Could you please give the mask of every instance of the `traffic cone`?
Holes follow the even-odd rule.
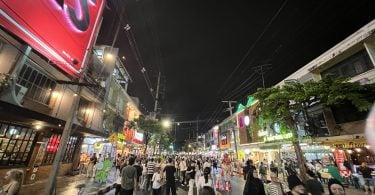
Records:
[[[221,191],[222,189],[221,178],[220,177],[217,179],[216,186],[217,191]]]
[[[231,191],[231,186],[230,181],[225,181],[225,185],[224,190],[228,192]]]

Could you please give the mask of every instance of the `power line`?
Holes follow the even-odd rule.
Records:
[[[232,77],[235,73],[238,70],[245,60],[253,50],[257,44],[261,39],[273,22],[279,15],[282,10],[285,6],[288,1],[289,0],[285,0],[278,10],[265,27],[261,33],[255,41],[250,47],[235,68],[227,78],[224,83],[220,89],[218,93],[220,94],[223,89],[224,89],[226,85],[232,78]]]

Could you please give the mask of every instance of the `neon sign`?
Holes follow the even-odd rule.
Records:
[[[87,60],[88,53],[94,41],[104,6],[104,0],[0,0],[0,25],[30,45],[34,49],[48,59],[50,63],[56,66],[64,72],[74,77],[78,77],[82,70],[82,66]]]

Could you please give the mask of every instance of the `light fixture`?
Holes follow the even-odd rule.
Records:
[[[167,119],[166,119],[162,121],[162,126],[165,128],[169,128],[171,125],[171,121]]]
[[[42,126],[38,124],[35,126],[35,130],[36,129],[38,130],[42,128]]]
[[[75,93],[74,92],[73,96],[77,96],[79,94]]]
[[[60,93],[57,91],[53,91],[52,93],[52,97],[56,98],[60,96]]]
[[[361,152],[361,149],[359,148],[354,149],[358,152]]]
[[[106,110],[104,108],[103,113],[106,113]]]
[[[58,123],[58,127],[61,127],[63,125],[59,124]]]
[[[250,118],[247,114],[244,118],[244,122],[246,126],[249,126],[250,124]]]
[[[365,147],[366,149],[370,149],[370,145],[367,145],[366,143]]]
[[[352,154],[353,151],[352,150],[348,150],[346,151],[350,154]]]

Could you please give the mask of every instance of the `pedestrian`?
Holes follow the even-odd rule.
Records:
[[[143,169],[143,168],[140,164],[140,160],[138,159],[136,159],[134,166],[136,168],[137,172],[137,183],[140,184],[140,179],[142,175]]]
[[[199,193],[203,188],[205,186],[213,187],[213,182],[210,176],[211,168],[209,167],[205,167],[203,171],[203,176],[201,176],[198,178],[197,185],[197,194],[199,194]]]
[[[185,185],[186,176],[187,166],[186,160],[184,156],[181,161],[179,167],[180,165],[181,176],[182,174],[182,179],[181,184],[184,185]]]
[[[122,158],[121,154],[117,154],[117,156],[115,160],[116,174],[117,177],[117,171],[120,176],[121,170],[120,172],[120,167],[122,162]]]
[[[204,186],[200,192],[200,195],[215,195],[215,191],[212,187],[208,186]]]
[[[284,183],[280,182],[278,177],[276,173],[275,172],[271,172],[270,175],[271,181],[270,183],[266,185],[266,194],[269,195],[282,195],[286,194],[289,190],[288,188]]]
[[[215,171],[216,172],[217,172],[218,166],[217,160],[215,158],[213,161],[213,168]]]
[[[346,193],[344,187],[341,182],[336,179],[331,179],[328,181],[328,185],[329,195],[345,195]]]
[[[263,182],[255,176],[253,175],[256,174],[256,170],[251,168],[248,172],[246,178],[247,178],[246,181],[243,192],[243,195],[265,195],[265,191]]]
[[[188,185],[189,183],[189,188],[188,195],[193,195],[194,183],[195,180],[194,180],[196,172],[196,166],[194,161],[191,161],[191,163],[186,172],[186,174],[189,174],[189,180]]]
[[[148,191],[149,191],[149,190],[151,186],[151,180],[154,173],[155,163],[153,158],[151,158],[147,163],[147,175],[146,186],[145,190]]]
[[[276,173],[277,177],[278,175],[278,168],[277,164],[272,161],[271,160],[270,167],[270,171]]]
[[[121,188],[120,195],[133,195],[133,192],[136,185],[137,186],[138,186],[137,181],[137,171],[135,167],[133,165],[135,161],[135,159],[131,157],[129,160],[128,165],[121,170]],[[135,190],[139,190],[137,189],[135,189]]]
[[[147,169],[146,162],[143,158],[142,165],[142,176],[140,188],[143,190],[147,189],[146,188],[147,183],[147,179],[148,175],[147,174]]]
[[[289,189],[291,190],[291,194],[294,195],[303,195],[305,194],[305,190],[304,185],[298,177],[299,176],[292,174],[294,175],[289,175],[287,178],[288,186],[289,184]]]
[[[265,183],[267,182],[267,167],[263,164],[265,163],[261,162],[259,168],[259,172],[261,176],[261,180]]]
[[[11,169],[11,170],[7,172],[4,178],[8,183],[1,187],[0,190],[0,194],[3,195],[18,195],[21,189],[21,188],[23,181],[24,174],[22,170],[16,169]]]
[[[176,190],[175,177],[176,169],[174,165],[173,164],[173,159],[171,158],[168,159],[168,163],[165,167],[164,170],[166,177],[166,194],[168,195],[170,192],[171,190],[172,195],[176,195]]]
[[[365,190],[366,194],[370,193],[369,190],[370,188],[371,192],[371,193],[375,194],[374,189],[374,179],[373,179],[371,174],[374,170],[368,166],[367,162],[362,162],[362,163],[358,170],[359,170],[360,173],[362,173],[363,178],[365,182],[364,183]]]
[[[97,160],[96,153],[92,153],[94,154],[90,157],[87,169],[87,177],[90,178],[94,176],[94,167],[97,162]]]
[[[158,166],[156,166],[154,170],[155,170],[155,171],[152,177],[152,183],[153,195],[160,195],[161,193],[161,189],[162,183],[161,178],[162,180],[160,173],[160,167]]]
[[[305,181],[306,193],[309,195],[323,195],[324,193],[324,189],[322,185],[319,181],[316,180],[314,172],[310,170],[308,170],[307,169],[306,174],[308,178],[306,182]]]

